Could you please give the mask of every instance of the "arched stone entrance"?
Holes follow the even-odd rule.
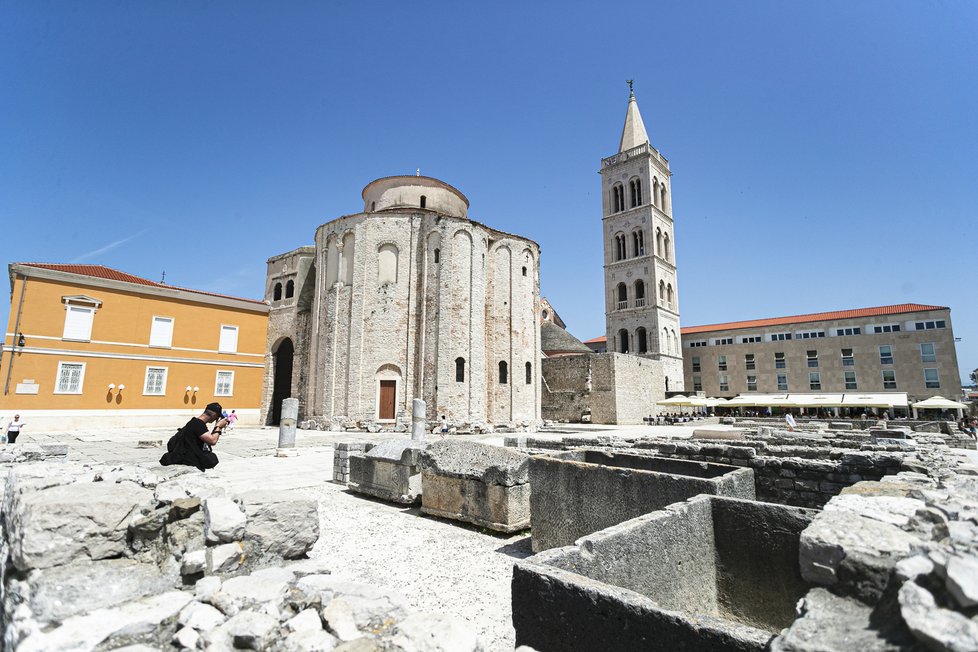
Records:
[[[292,397],[292,381],[294,346],[291,339],[286,338],[281,341],[273,353],[274,357],[274,367],[273,388],[270,408],[269,412],[270,416],[269,425],[280,425],[282,400]]]

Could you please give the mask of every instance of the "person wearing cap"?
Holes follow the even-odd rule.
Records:
[[[227,421],[222,417],[223,409],[217,402],[208,404],[201,415],[193,418],[170,438],[167,444],[167,451],[160,459],[160,465],[184,465],[193,466],[202,471],[216,466],[219,460],[211,448],[219,442]],[[214,422],[214,427],[209,430],[207,425]]]

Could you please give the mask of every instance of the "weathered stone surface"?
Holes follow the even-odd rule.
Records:
[[[200,636],[197,631],[189,627],[183,627],[176,632],[172,642],[182,649],[196,649],[200,638]]]
[[[230,572],[238,568],[245,560],[243,548],[239,542],[234,542],[213,547],[208,549],[208,563],[209,571],[213,573],[223,573]]]
[[[691,439],[714,440],[741,440],[745,439],[745,431],[738,429],[699,428],[693,430]]]
[[[921,500],[884,496],[867,497],[856,495],[841,495],[834,498],[825,505],[825,511],[849,511],[858,513],[862,516],[886,523],[901,526],[907,525],[918,510],[925,507],[925,503]]]
[[[441,476],[480,480],[484,484],[509,486],[528,483],[529,479],[529,456],[524,453],[502,447],[482,443],[456,440],[443,440],[430,444],[422,454],[422,469]]]
[[[530,483],[512,485],[486,484],[480,480],[438,475],[425,469],[422,473],[422,513],[449,519],[463,521],[500,532],[509,533],[516,532],[530,527]]]
[[[318,613],[315,609],[305,609],[286,622],[286,628],[294,632],[317,631],[322,630],[322,622]]]
[[[331,652],[335,649],[338,642],[337,638],[322,629],[306,631],[294,632],[287,635],[283,644],[283,652]]]
[[[294,578],[294,573],[281,568],[271,568],[254,572],[250,575],[231,578],[224,581],[220,590],[237,604],[241,608],[248,608],[264,603],[277,601],[284,593],[288,585]]]
[[[278,620],[272,616],[265,613],[248,610],[244,610],[231,618],[227,622],[227,628],[231,636],[234,647],[238,649],[262,650],[267,649],[270,637],[278,625]]]
[[[205,549],[206,544],[204,532],[204,516],[202,511],[197,511],[186,518],[166,524],[165,532],[166,542],[169,548],[174,552],[181,555],[186,552]]]
[[[351,490],[402,504],[415,504],[420,502],[422,485],[419,462],[421,452],[426,446],[425,442],[400,439],[382,442],[363,455],[354,455],[349,458],[350,466],[349,486]]]
[[[246,538],[257,548],[259,555],[277,557],[283,559],[297,559],[303,557],[313,546],[319,538],[319,523],[318,506],[315,500],[297,498],[294,494],[286,492],[257,491],[245,493],[241,497],[244,503],[248,522],[246,530]]]
[[[352,607],[347,600],[340,598],[335,598],[322,608],[322,618],[331,632],[342,641],[349,641],[362,636],[357,626]]]
[[[948,591],[960,607],[969,608],[978,605],[978,560],[974,557],[965,557],[956,555],[949,558],[946,568],[947,576],[946,585]]]
[[[211,605],[196,601],[192,601],[180,613],[178,617],[178,622],[183,626],[191,628],[197,631],[206,631],[212,629],[225,622],[226,618],[224,614]]]
[[[181,560],[181,575],[192,575],[204,572],[207,567],[207,552],[202,549],[186,553]]]
[[[18,569],[48,568],[80,559],[96,560],[123,555],[126,549],[126,535],[130,519],[152,500],[152,492],[128,482],[118,484],[100,483],[80,483],[51,487],[29,494],[21,494],[12,510],[5,513],[6,524],[11,548],[11,559]]]
[[[900,613],[913,635],[930,649],[951,652],[972,652],[978,649],[978,624],[959,613],[937,607],[933,595],[925,589],[911,582],[906,582],[899,591]]]
[[[83,612],[112,607],[136,599],[165,592],[177,584],[179,578],[163,573],[156,565],[140,563],[130,559],[110,559],[93,562],[85,560],[66,565],[32,572],[29,577],[30,593],[30,607],[35,617],[40,621],[59,622]]]
[[[412,614],[397,624],[394,629],[390,642],[407,652],[481,652],[483,648],[476,634],[468,627],[456,620],[437,615]]]
[[[205,535],[206,540],[210,543],[226,543],[234,541],[240,541],[244,535],[247,520],[245,514],[236,502],[226,497],[217,496],[204,499],[203,504]]]

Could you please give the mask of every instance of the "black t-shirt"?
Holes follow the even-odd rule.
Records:
[[[170,465],[175,464],[193,466],[202,470],[216,466],[218,457],[210,450],[210,446],[199,438],[208,431],[207,425],[197,417],[193,418],[170,439],[167,445],[167,452],[160,459],[160,465]]]

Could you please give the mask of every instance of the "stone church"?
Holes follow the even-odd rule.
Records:
[[[404,430],[413,398],[425,399],[430,421],[445,416],[449,425],[478,430],[491,426],[536,427],[540,420],[540,337],[539,246],[529,239],[498,231],[468,218],[469,201],[459,190],[439,180],[421,176],[393,176],[372,181],[362,190],[363,210],[320,225],[312,244],[267,260],[266,298],[270,304],[262,423],[278,424],[282,399],[292,396],[300,400],[300,419],[322,428],[360,427]]]

